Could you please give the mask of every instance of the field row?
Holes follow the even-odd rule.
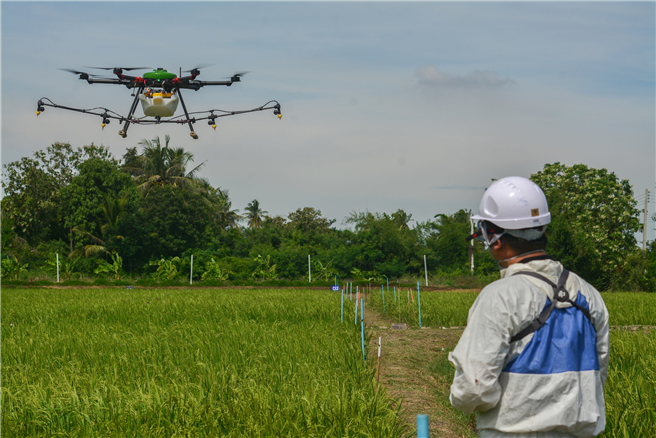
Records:
[[[422,327],[461,327],[467,324],[468,311],[478,295],[478,292],[447,292],[421,291],[419,296],[416,288],[412,289],[406,288],[394,291],[393,289],[383,291],[379,288],[372,290],[369,300],[376,309],[396,322],[406,323],[410,326],[418,326],[420,315]],[[650,293],[637,293],[624,292],[620,293],[601,293],[609,312],[611,326],[648,325],[656,325],[656,294]],[[421,309],[417,299],[421,298]]]
[[[323,291],[299,290],[164,290],[86,289],[68,290],[5,289],[2,298],[2,431],[7,436],[159,436],[340,437],[351,436],[400,437],[404,429],[392,401],[382,392],[376,391],[371,364],[362,361],[360,331],[349,324],[340,324],[340,295]]]

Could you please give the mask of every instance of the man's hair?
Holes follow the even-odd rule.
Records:
[[[548,242],[548,239],[545,232],[540,238],[531,241],[516,237],[507,233],[502,236],[502,238],[509,246],[512,250],[521,254],[533,251],[542,250],[546,250]]]

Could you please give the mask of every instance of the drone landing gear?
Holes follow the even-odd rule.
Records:
[[[138,102],[140,96],[144,89],[142,84],[136,94],[122,130],[119,131],[119,135],[124,138],[126,138],[128,129],[131,122],[132,117],[136,109]]]
[[[186,120],[189,126],[191,133],[190,131],[190,136],[194,139],[198,139],[198,135],[195,132],[193,128],[193,124],[195,120],[190,119],[187,109],[181,94],[180,91],[179,87],[176,87],[177,94],[180,101],[182,105],[186,118]]]

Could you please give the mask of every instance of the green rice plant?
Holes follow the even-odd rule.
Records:
[[[656,330],[646,334],[642,330],[637,332],[621,331],[612,331],[611,336],[611,349],[608,376],[605,389],[606,415],[607,424],[606,431],[602,436],[609,438],[637,438],[653,436],[656,429]]]
[[[345,322],[340,324],[340,296],[326,291],[290,289],[245,290],[215,289],[134,289],[5,289],[2,295],[2,361],[1,416],[3,436],[171,437],[176,436],[269,437],[398,437],[408,433],[385,390],[376,390],[372,360],[362,361],[359,327],[345,323],[355,314],[345,307]]]
[[[421,321],[423,327],[438,326],[453,327],[451,326],[466,326],[468,311],[478,295],[478,292],[429,292],[423,291],[420,296],[421,300]],[[395,302],[393,290],[385,291],[385,314],[397,322],[406,323],[410,326],[418,326],[419,316],[417,288],[398,288],[397,293],[397,298]],[[382,298],[382,290],[373,288],[370,297],[371,303],[377,311],[382,313],[383,309]]]
[[[479,292],[439,291],[421,291],[421,314],[422,326],[466,326],[469,309],[476,299]],[[601,293],[602,297],[608,309],[612,326],[640,325],[656,325],[656,294],[629,292],[619,293]],[[390,318],[413,325],[418,325],[418,315],[417,292],[416,288],[412,288],[412,296],[408,292],[409,288],[402,288],[397,291],[397,302],[394,301],[393,291],[385,291],[385,312]],[[382,290],[372,288],[371,299],[372,304],[381,314],[383,310],[382,299]]]
[[[609,311],[610,319],[610,325],[615,326],[638,325],[656,325],[656,294],[652,293],[636,292],[610,292],[601,294]]]

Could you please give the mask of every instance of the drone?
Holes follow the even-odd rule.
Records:
[[[37,116],[44,112],[46,106],[94,115],[102,118],[101,126],[103,130],[113,118],[124,125],[118,133],[121,137],[126,138],[129,126],[133,124],[160,124],[164,123],[187,124],[190,129],[190,137],[198,139],[193,124],[204,119],[212,128],[216,130],[216,118],[271,109],[278,118],[282,118],[281,106],[277,101],[272,100],[259,107],[247,110],[231,111],[217,109],[195,112],[188,112],[180,90],[187,89],[196,91],[206,86],[230,86],[234,83],[241,82],[241,78],[249,72],[234,73],[228,80],[218,81],[203,81],[195,79],[200,75],[200,66],[184,72],[189,76],[183,76],[181,67],[178,75],[159,67],[140,76],[130,76],[123,73],[133,70],[150,70],[152,67],[86,67],[92,69],[111,70],[116,77],[104,77],[70,69],[60,69],[80,76],[80,80],[85,80],[90,84],[108,84],[123,85],[132,91],[133,101],[126,117],[106,108],[100,107],[88,109],[74,108],[56,104],[46,97],[41,98],[37,104]],[[138,118],[134,115],[140,101],[145,116]],[[174,116],[179,103],[183,106],[184,115]]]

